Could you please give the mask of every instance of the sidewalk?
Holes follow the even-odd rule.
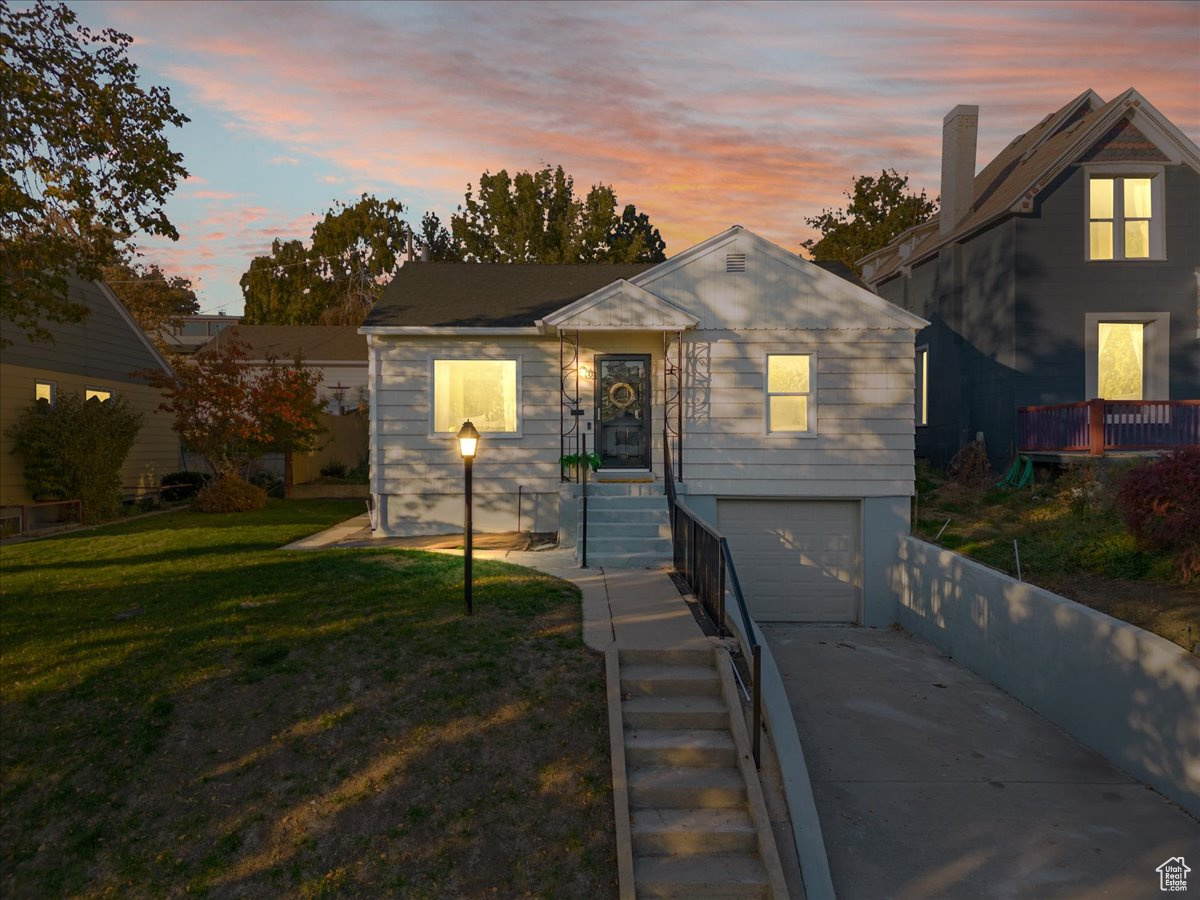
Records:
[[[1157,866],[1174,856],[1200,859],[1200,823],[980,677],[940,653],[935,647],[901,632],[851,627],[766,625],[762,628],[780,669],[805,752],[836,891],[843,900],[890,898],[1131,898],[1160,896]]]

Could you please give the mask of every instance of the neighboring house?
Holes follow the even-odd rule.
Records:
[[[662,531],[665,432],[681,499],[729,537],[743,582],[761,620],[879,621],[892,596],[883,571],[908,527],[913,480],[913,336],[927,322],[737,226],[657,265],[505,265],[418,263],[402,267],[364,323],[371,373],[371,482],[378,535],[453,533],[463,527],[463,464],[453,437],[468,417],[483,435],[474,465],[475,522],[480,530],[556,532],[568,545],[578,537],[578,484],[563,484],[559,458],[580,448],[583,435],[604,461],[596,477],[589,560],[615,565],[646,562],[646,555],[670,556]],[[620,494],[632,495],[600,517],[598,503]]]
[[[4,335],[12,343],[0,351],[0,503],[6,506],[24,505],[34,500],[24,485],[22,460],[11,453],[12,443],[6,432],[30,403],[42,397],[52,403],[65,391],[103,398],[123,396],[145,415],[144,424],[122,471],[122,484],[127,494],[135,496],[144,489],[157,487],[162,475],[180,469],[179,441],[171,428],[172,416],[156,409],[162,400],[160,393],[134,372],[152,370],[171,372],[170,366],[108,287],[101,283],[70,279],[70,299],[87,307],[89,315],[78,324],[45,323],[54,339],[52,343],[30,342],[20,330],[4,322]]]
[[[222,341],[234,340],[244,348],[249,364],[265,364],[270,358],[287,365],[300,357],[305,365],[322,371],[317,395],[325,401],[329,413],[338,414],[351,411],[366,403],[367,379],[367,339],[357,332],[357,326],[239,325],[224,330],[200,350],[219,347]]]
[[[1001,465],[1019,450],[1087,449],[1089,426],[1087,400],[1111,400],[1094,424],[1103,425],[1105,446],[1122,446],[1118,425],[1148,426],[1126,444],[1195,442],[1200,436],[1200,406],[1144,403],[1200,398],[1200,350],[1197,315],[1200,256],[1200,149],[1132,88],[1108,103],[1088,90],[1015,139],[975,176],[975,155],[978,106],[958,106],[944,118],[941,215],[898,236],[891,244],[861,260],[864,280],[877,294],[931,321],[917,337],[916,453],[944,466],[962,446],[982,432],[994,465]],[[1018,408],[1077,403],[1073,409],[1018,413]]]
[[[196,314],[182,317],[179,324],[160,334],[161,339],[170,350],[177,353],[192,354],[225,329],[240,323],[241,317],[219,314]]]

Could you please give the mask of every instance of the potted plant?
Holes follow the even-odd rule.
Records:
[[[585,463],[593,473],[601,466],[601,457],[596,452],[589,452],[585,454],[579,453],[563,455],[560,459],[560,465],[564,473],[568,474],[572,480],[579,480],[579,467]]]

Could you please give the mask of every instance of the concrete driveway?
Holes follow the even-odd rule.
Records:
[[[1003,692],[945,656],[928,643],[894,630],[766,624],[763,629],[781,672],[804,748],[837,896],[845,900],[892,898],[1130,898],[1162,896],[1156,867],[1172,857],[1184,856],[1193,869],[1191,891],[1200,892],[1200,822],[1136,781]]]

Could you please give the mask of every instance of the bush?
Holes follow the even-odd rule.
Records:
[[[266,472],[257,472],[249,478],[250,483],[260,488],[266,492],[268,496],[280,499],[285,498],[285,485],[283,479]]]
[[[1185,582],[1200,576],[1200,448],[1186,448],[1172,453],[1153,463],[1131,470],[1123,476],[1117,496],[1117,504],[1128,526],[1140,543],[1149,548],[1169,553],[1175,560],[1181,577]]]
[[[199,472],[182,471],[166,474],[160,481],[162,501],[173,502],[189,499],[195,496],[210,480],[208,475]]]
[[[338,461],[332,461],[321,468],[320,475],[324,477],[337,478],[347,478],[347,467],[345,463]]]
[[[235,476],[229,476],[218,480],[200,490],[196,497],[195,507],[202,512],[221,513],[250,511],[265,508],[268,498],[267,493],[262,489]]]
[[[54,406],[41,399],[28,406],[7,433],[14,443],[12,452],[23,458],[25,484],[35,500],[81,499],[84,522],[96,522],[114,518],[121,509],[121,470],[145,419],[125,398],[118,396],[103,402],[95,398],[86,400],[78,393],[62,392]]]

